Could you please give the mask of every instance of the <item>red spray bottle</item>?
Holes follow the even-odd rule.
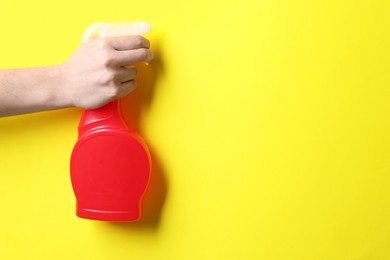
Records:
[[[109,103],[100,108],[92,110],[85,110],[80,121],[78,131],[78,140],[73,149],[70,164],[71,180],[77,203],[76,208],[77,216],[88,219],[108,221],[134,221],[141,218],[142,198],[149,183],[151,167],[151,160],[147,146],[141,137],[130,128],[123,119],[120,109],[120,99]],[[91,25],[84,33],[83,41],[87,41],[94,37],[104,37],[126,35],[142,35],[150,32],[150,25],[141,22],[133,23],[100,23]]]

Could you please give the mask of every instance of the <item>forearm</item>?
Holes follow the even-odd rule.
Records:
[[[71,104],[62,91],[64,79],[62,77],[59,66],[54,66],[50,67],[25,69],[16,69],[0,71],[0,117],[14,115],[57,109],[71,106]]]

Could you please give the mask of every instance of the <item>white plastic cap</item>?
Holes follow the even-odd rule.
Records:
[[[86,42],[93,38],[108,37],[122,36],[129,35],[145,35],[151,31],[151,26],[144,22],[120,22],[118,23],[95,23],[90,25],[84,32],[82,38],[82,42]]]

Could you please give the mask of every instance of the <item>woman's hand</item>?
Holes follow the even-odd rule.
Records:
[[[153,59],[153,52],[149,49],[150,45],[149,41],[145,38],[141,36],[120,36],[122,37],[103,38],[95,39],[81,45],[64,64],[59,65],[59,71],[61,75],[63,84],[59,84],[58,94],[68,101],[70,105],[86,109],[93,109],[104,105],[109,102],[122,97],[130,93],[136,86],[135,79],[137,75],[136,63],[149,61]]]

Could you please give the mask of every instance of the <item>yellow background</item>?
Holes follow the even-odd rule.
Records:
[[[152,149],[154,165],[153,179],[145,200],[145,212],[143,220],[137,223],[113,224],[80,219],[75,216],[75,201],[69,177],[69,157],[77,137],[77,127],[81,109],[69,109],[0,119],[0,259],[255,259],[278,260],[390,260],[390,35],[389,2],[384,0],[265,1],[261,0],[134,1],[116,0],[106,1],[0,0],[0,68],[35,67],[63,63],[79,45],[83,30],[92,22],[134,21],[141,20],[151,24],[154,30],[149,36],[158,59],[142,70],[138,89],[123,102],[126,118],[145,138]]]

